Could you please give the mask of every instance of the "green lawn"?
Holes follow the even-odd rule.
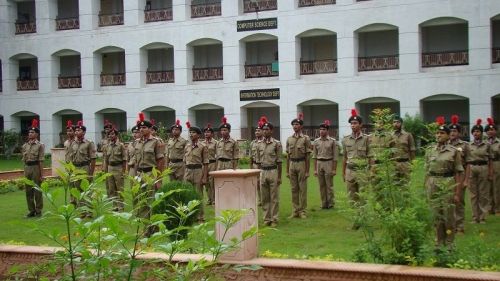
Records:
[[[7,159],[2,155],[0,158],[0,171],[20,170],[23,169],[23,163],[21,160],[21,156],[19,155],[14,155],[9,158],[11,159]],[[46,156],[44,163],[44,167],[50,167],[51,165],[51,159],[47,157]]]
[[[259,252],[268,256],[283,257],[326,257],[342,260],[351,260],[354,250],[364,241],[362,232],[351,230],[352,221],[346,206],[346,190],[340,176],[335,177],[335,187],[336,205],[335,209],[325,210],[320,209],[319,191],[317,182],[315,177],[309,177],[308,202],[309,217],[305,219],[287,219],[291,212],[291,195],[289,182],[284,175],[284,182],[281,187],[280,223],[277,229],[261,228],[259,240]],[[0,243],[22,243],[36,245],[52,245],[48,239],[33,231],[32,223],[43,228],[58,226],[62,227],[62,223],[55,221],[46,221],[42,224],[36,219],[25,219],[24,216],[27,212],[24,192],[19,191],[0,195]],[[468,223],[471,217],[468,201],[467,202],[467,212],[466,235],[457,236],[457,248],[462,247],[480,236],[480,232],[482,238],[494,252],[500,250],[500,239],[498,235],[500,231],[500,216],[489,216],[486,225],[473,225]],[[421,167],[415,174],[415,181],[421,186],[423,172]],[[214,213],[213,207],[206,207],[206,218],[212,217]],[[261,225],[263,220],[259,218]]]

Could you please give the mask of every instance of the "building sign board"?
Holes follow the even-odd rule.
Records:
[[[260,30],[271,29],[277,29],[278,25],[278,23],[277,18],[264,18],[266,19],[261,19],[247,20],[237,21],[237,32],[248,31]]]
[[[280,99],[280,89],[278,88],[274,88],[270,89],[265,89],[245,90],[241,90],[240,93],[240,101],[248,101],[261,100],[265,100]]]

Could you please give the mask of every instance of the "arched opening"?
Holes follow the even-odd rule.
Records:
[[[329,132],[330,136],[338,139],[339,119],[338,104],[334,102],[327,100],[318,99],[314,99],[298,104],[297,109],[304,114],[304,122],[303,133],[307,135],[312,139],[319,137],[319,124],[323,123],[325,120],[329,120],[331,124]]]
[[[362,27],[355,31],[358,39],[358,71],[371,71],[382,70],[399,69],[399,36],[398,27],[393,25],[382,23],[377,23]]]
[[[469,99],[465,97],[457,95],[449,94],[439,94],[437,95],[430,96],[421,100],[420,103],[422,115],[423,120],[428,123],[435,122],[436,116],[444,116],[448,124],[451,120],[451,115],[455,114],[459,115],[459,122],[462,126],[462,135],[464,139],[469,139],[469,121],[470,117],[469,112]]]
[[[363,119],[363,126],[366,132],[370,132],[373,127],[370,115],[372,115],[374,109],[380,108],[381,109],[385,108],[389,108],[393,114],[400,115],[400,102],[394,99],[385,97],[373,97],[365,99],[356,102],[356,108],[359,114]]]
[[[67,122],[71,120],[72,124],[77,124],[78,121],[83,119],[83,116],[81,112],[76,110],[70,109],[64,109],[57,112],[52,115],[52,122],[53,144],[57,147],[61,147],[66,139],[66,128]]]
[[[302,75],[326,73],[337,73],[337,34],[333,31],[322,29],[313,29],[300,33],[297,37],[300,47],[300,74]]]
[[[218,128],[224,115],[224,108],[220,106],[213,104],[200,104],[189,108],[188,113],[188,118],[190,123],[201,128],[205,127],[209,122],[213,126],[215,133],[215,137],[219,139]],[[227,122],[232,123],[230,119]]]
[[[247,104],[241,107],[241,138],[243,139],[250,140],[254,138],[254,132],[259,120],[261,116],[266,116],[269,122],[270,122],[274,125],[273,134],[273,138],[280,140],[280,109],[278,105],[267,102],[259,101]]]

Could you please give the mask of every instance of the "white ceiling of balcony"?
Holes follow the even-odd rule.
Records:
[[[253,102],[243,106],[240,108],[265,108],[280,107],[277,105],[272,103],[259,101],[260,102]]]
[[[391,98],[385,97],[371,97],[373,98],[369,98],[358,101],[357,103],[362,104],[379,103],[389,103],[398,102],[400,101]]]
[[[356,30],[357,33],[366,32],[387,31],[388,30],[397,30],[398,28],[398,27],[393,25],[381,23],[375,23],[377,24],[372,24],[364,26]]]
[[[19,111],[19,112],[12,114],[12,116],[19,117],[27,117],[38,116],[38,114],[32,112],[26,111]]]
[[[62,49],[64,50],[60,50],[54,53],[53,56],[60,56],[58,57],[67,56],[74,56],[79,55],[81,54],[77,51],[69,49]]]
[[[159,42],[154,42],[149,44],[148,44],[142,47],[141,49],[151,50],[152,49],[158,49],[173,48],[173,46],[167,43]]]
[[[147,108],[142,111],[149,112],[157,112],[170,111],[174,111],[174,109],[168,107],[162,106],[154,106]]]
[[[442,17],[438,18],[435,18],[424,22],[419,25],[422,27],[436,26],[443,25],[462,24],[467,23],[467,21],[459,18],[451,17]]]
[[[96,114],[111,113],[123,113],[126,111],[120,110],[122,109],[112,108],[106,108],[96,112]]]
[[[258,33],[256,34],[250,35],[241,39],[242,42],[247,42],[260,41],[275,40],[279,39],[276,36],[268,34],[262,33]]]
[[[439,95],[435,95],[422,99],[422,101],[435,101],[452,100],[468,100],[468,98],[462,96],[450,94],[437,94]]]
[[[31,54],[27,53],[19,53],[21,54],[17,54],[11,57],[10,59],[17,60],[32,59],[36,59],[37,57]]]
[[[83,114],[80,112],[75,110],[69,109],[63,109],[65,110],[61,110],[53,114],[54,115],[72,115]]]
[[[328,100],[322,99],[312,99],[314,100],[309,100],[299,104],[299,106],[308,106],[325,105],[334,105],[338,103],[336,103]]]
[[[324,36],[328,36],[335,35],[336,33],[332,31],[324,29],[312,29],[303,32],[296,36],[299,37],[307,37]]]
[[[190,46],[198,46],[209,45],[222,44],[222,42],[218,40],[210,38],[201,38],[203,39],[198,39],[190,42],[190,43],[187,44]]]
[[[102,54],[107,53],[124,52],[124,49],[119,47],[113,46],[107,46],[102,48],[101,48],[95,51],[95,53],[100,53]]]
[[[223,109],[223,107],[217,105],[211,104],[199,104],[201,105],[197,105],[190,108],[189,110],[201,110],[218,109]]]

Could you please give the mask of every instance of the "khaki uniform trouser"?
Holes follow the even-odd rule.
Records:
[[[500,213],[500,160],[496,160],[498,161],[493,161],[493,180],[491,183],[491,194],[492,194],[491,198],[493,199],[492,208],[491,210],[496,213]]]
[[[459,201],[455,203],[455,222],[457,231],[463,231],[465,228],[464,222],[465,220],[465,189],[463,189],[459,196]],[[465,180],[465,176],[463,176],[463,180]]]
[[[169,163],[168,168],[172,169],[171,170],[171,172],[169,175],[170,181],[182,181],[184,180],[185,166],[184,162],[179,162],[175,163]]]
[[[322,208],[329,208],[334,206],[334,200],[335,198],[333,190],[333,176],[332,172],[333,166],[333,161],[317,161],[317,177],[319,182],[321,202],[322,202]]]
[[[290,161],[290,166],[289,173],[291,188],[292,197],[293,213],[295,215],[305,214],[307,206],[307,179],[305,176],[305,161],[301,161],[297,162],[293,161]]]
[[[114,207],[120,210],[123,210],[123,199],[121,193],[124,187],[124,183],[123,166],[108,166],[108,171],[111,175],[106,178],[106,182],[107,194],[108,198],[112,198]]]
[[[346,167],[345,174],[345,179],[348,195],[351,202],[352,203],[359,203],[360,200],[359,193],[360,192],[359,185],[356,178],[358,176],[356,175],[357,171],[354,170]]]
[[[258,178],[257,185],[257,194],[258,204],[260,205],[262,204],[261,195],[260,179],[260,175]],[[251,167],[253,168],[251,169],[259,169],[259,165],[255,163],[253,163]]]
[[[43,200],[42,191],[38,190],[31,186],[26,185],[25,188],[26,197],[28,209],[30,213],[41,213],[43,206]],[[33,166],[24,166],[24,175],[27,179],[31,180],[39,186],[41,185],[41,179],[40,170],[38,164]]]
[[[220,170],[233,169],[233,160],[229,161],[217,161],[217,170]]]
[[[145,218],[149,219],[151,215],[151,206],[154,200],[155,186],[143,185],[141,179],[140,191],[133,200],[134,208],[137,213],[137,217]],[[144,174],[150,176],[153,174],[150,172],[137,172],[137,176],[141,178]]]
[[[203,196],[203,188],[202,184],[203,170],[202,168],[192,169],[186,168],[185,170],[184,177],[184,181],[187,182],[191,183],[195,188],[196,192],[200,195],[201,199],[201,201],[199,205],[198,220],[203,220],[204,218]]]
[[[402,181],[403,181],[406,183],[410,180],[411,168],[410,160],[405,162],[395,162],[395,167],[397,180]]]
[[[426,182],[427,194],[433,212],[435,229],[437,240],[437,246],[452,246],[454,240],[455,230],[455,206],[453,201],[455,186],[454,177],[428,177]]]
[[[279,218],[279,193],[278,176],[278,172],[277,168],[272,170],[262,170],[260,175],[261,191],[261,196],[264,222],[278,222]]]
[[[80,207],[84,205],[86,205],[86,203],[82,201],[78,201],[77,203],[77,199],[71,196],[71,200],[70,200],[73,205],[75,205],[75,207]],[[91,174],[90,173],[90,165],[85,165],[87,166],[77,167],[76,167],[77,169],[85,171],[87,175]],[[84,191],[80,188],[81,180],[74,182],[74,187],[78,189],[80,192]],[[89,182],[90,181],[92,180],[91,176],[88,176],[88,177]]]
[[[478,222],[485,220],[491,205],[490,190],[490,183],[487,178],[488,176],[488,165],[471,165],[470,171],[469,186],[472,214],[472,219]]]
[[[206,190],[208,199],[208,203],[215,203],[215,197],[214,180],[213,176],[209,175],[208,178],[207,182],[205,185]],[[216,169],[216,162],[214,162],[208,164],[208,172],[215,171]]]

